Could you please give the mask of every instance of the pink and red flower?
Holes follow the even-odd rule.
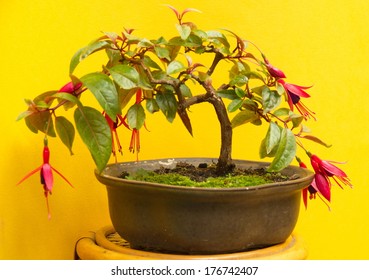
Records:
[[[270,75],[276,79],[286,78],[286,76],[283,72],[283,71],[274,66],[270,64],[268,59],[263,55],[263,60],[264,58],[265,65]]]
[[[50,220],[51,216],[48,200],[48,196],[50,194],[51,196],[54,183],[53,175],[53,171],[55,172],[65,180],[69,185],[73,187],[73,186],[60,172],[50,165],[49,161],[50,155],[50,151],[48,147],[47,139],[44,140],[43,157],[43,164],[27,174],[27,175],[18,182],[17,185],[21,184],[24,181],[37,172],[40,171],[41,184],[43,185],[44,195],[46,199],[48,213],[48,217]]]
[[[121,117],[123,116],[118,114],[115,121],[114,121],[104,112],[103,111],[103,116],[104,116],[109,126],[111,132],[112,140],[112,152],[117,162],[116,153],[117,149],[119,153],[122,154],[122,147],[120,143],[119,137],[117,132],[117,128],[123,124],[125,127],[129,128],[126,122],[126,117]]]
[[[331,178],[342,188],[342,184],[352,187],[350,180],[344,171],[333,165],[331,161],[321,160],[318,156],[307,153],[309,155],[311,163],[315,173],[314,178],[311,184],[302,191],[303,199],[305,207],[307,208],[307,203],[308,193],[310,193],[310,199],[315,198],[317,194],[322,196],[326,201],[331,202],[331,188],[332,184],[330,180]],[[307,168],[305,164],[298,158],[297,159],[301,168]]]
[[[72,93],[76,92],[82,87],[82,83],[78,83],[75,85],[74,86],[73,82],[68,82],[68,83],[64,85],[64,86],[60,88],[58,92],[61,92]]]
[[[306,119],[311,117],[314,119],[316,118],[312,115],[316,114],[308,108],[302,103],[300,99],[303,98],[307,98],[311,96],[304,90],[311,88],[309,87],[301,86],[285,82],[283,79],[278,79],[278,83],[282,85],[287,95],[287,101],[289,105],[291,111],[294,111],[294,108],[296,108],[302,116]]]
[[[318,156],[309,154],[311,162],[313,168],[315,172],[321,174],[325,177],[327,178],[331,178],[336,182],[339,187],[343,188],[342,184],[343,185],[346,185],[352,187],[350,180],[345,172],[331,163],[333,163],[333,161],[329,161],[320,159]]]

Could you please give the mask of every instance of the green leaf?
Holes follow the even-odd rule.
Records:
[[[120,103],[121,109],[125,108],[129,102],[130,102],[132,98],[136,93],[137,89],[133,89],[127,90],[120,88],[119,87],[118,92]]]
[[[218,31],[214,31],[212,30],[210,31],[206,31],[207,36],[210,40],[211,41],[215,43],[221,44],[227,49],[229,49],[230,45],[228,41],[226,36],[222,33]],[[215,39],[217,40],[214,40]]]
[[[179,61],[172,61],[168,66],[166,71],[168,75],[174,74],[182,71],[186,69],[186,67]]]
[[[262,80],[260,81],[265,82],[264,79],[264,78],[259,72],[251,71],[247,74],[247,76],[249,79],[253,79]]]
[[[47,110],[48,111],[44,111],[36,112],[30,115],[25,118],[27,122],[28,127],[33,131],[37,130],[42,132],[52,137],[56,137],[56,133],[55,133],[53,121],[51,113]]]
[[[228,89],[226,90],[221,90],[217,91],[217,95],[221,97],[222,98],[226,98],[232,100],[236,99],[238,98],[237,94],[236,94],[234,89]]]
[[[280,108],[276,110],[276,112],[275,110],[273,114],[278,117],[284,116],[288,116],[290,112],[290,109],[286,108]]]
[[[16,121],[18,121],[22,119],[27,117],[28,116],[32,115],[34,112],[32,111],[27,111],[29,110],[25,111],[21,113],[17,116]]]
[[[209,74],[205,72],[198,71],[198,76],[201,81],[204,82],[208,81],[211,82],[211,76],[209,76]]]
[[[180,86],[180,90],[181,94],[185,97],[192,97],[191,89],[185,84],[181,84]]]
[[[77,104],[79,107],[83,106],[79,99],[75,96],[69,93],[65,93],[62,92],[58,93],[57,93],[53,95],[53,97],[63,99],[68,101],[74,104]]]
[[[247,99],[244,99],[242,106],[244,108],[252,111],[256,111],[258,108],[258,103],[251,99],[245,98]]]
[[[279,144],[274,159],[268,168],[268,171],[272,172],[276,172],[280,171],[286,167],[291,163],[294,158],[296,154],[296,142],[295,137],[291,130],[286,128],[283,128],[281,135],[280,143]]]
[[[135,129],[139,129],[144,125],[145,119],[145,113],[144,109],[141,104],[133,104],[129,109],[127,113],[127,122],[130,128]]]
[[[279,144],[281,137],[281,129],[276,123],[272,122],[270,122],[270,125],[265,139],[266,153],[269,154],[270,154],[273,149]]]
[[[296,114],[291,114],[289,117],[292,122],[293,126],[293,128],[299,127],[302,122],[304,119],[304,117],[300,115]]]
[[[156,54],[159,58],[163,59],[163,58],[168,60],[170,61],[171,59],[170,57],[170,53],[168,49],[163,47],[157,46],[155,46],[154,49]]]
[[[241,125],[246,124],[246,123],[256,121],[254,120],[258,119],[258,115],[253,111],[249,110],[243,110],[236,114],[236,116],[232,119],[231,124],[232,124],[232,128],[234,128]]]
[[[260,96],[262,96],[262,92],[265,87],[264,85],[262,86],[257,86],[252,88],[251,91],[256,94]]]
[[[262,125],[262,120],[258,118],[258,119],[255,120],[251,122],[253,125],[258,126]]]
[[[278,146],[275,146],[272,151],[270,151],[269,155],[266,150],[266,138],[264,138],[261,143],[259,150],[259,155],[261,159],[262,157],[262,159],[266,157],[274,157],[276,153]]]
[[[145,38],[143,39],[141,39],[137,46],[140,47],[148,48],[153,46],[153,43],[149,40]]]
[[[171,45],[167,46],[167,47],[170,52],[170,59],[171,61],[175,59],[178,55],[181,49],[181,47],[179,46],[172,46]]]
[[[107,64],[106,65],[107,68],[113,67],[115,65],[121,64],[120,63],[121,58],[122,60],[122,56],[119,50],[113,49],[108,48],[108,49],[104,50],[106,51],[106,54],[109,60]]]
[[[159,107],[166,117],[169,122],[173,122],[174,119],[176,115],[177,109],[177,101],[173,93],[167,91],[167,92],[162,93],[158,93],[156,96],[156,100]]]
[[[191,33],[191,29],[188,25],[184,25],[176,24],[176,28],[179,33],[182,40],[186,40],[189,36]]]
[[[264,114],[269,112],[279,106],[280,102],[281,102],[281,98],[277,91],[271,90],[267,87],[264,87],[262,91],[262,101],[264,110]]]
[[[328,148],[332,146],[331,144],[328,144],[320,139],[316,137],[311,135],[308,135],[302,136],[301,135],[299,136],[305,139],[307,139],[319,144],[324,146]]]
[[[138,87],[139,77],[140,79],[139,74],[135,68],[131,66],[119,64],[109,69],[109,71],[113,79],[121,88],[126,89],[131,89],[137,87]]]
[[[91,73],[86,75],[81,78],[81,80],[86,87],[91,91],[103,109],[113,121],[116,117],[116,115],[120,113],[120,108],[119,104],[118,95],[116,88],[112,80],[105,74],[96,72],[97,73]]]
[[[115,43],[119,36],[117,33],[113,32],[104,32],[103,30],[103,32],[111,41]]]
[[[198,47],[202,45],[202,39],[200,37],[196,35],[191,33],[185,41],[185,44],[184,42],[183,46],[191,48],[196,47]]]
[[[157,70],[162,70],[160,66],[153,60],[148,56],[144,56],[143,62],[145,66],[149,67],[150,68],[159,69]]]
[[[232,61],[234,64],[231,69],[230,72],[230,78],[234,78],[236,76],[240,74],[246,75],[250,73],[251,70],[249,65],[247,63],[240,61]]]
[[[57,93],[59,91],[54,90],[52,91],[45,92],[37,96],[33,99],[33,103],[37,105],[38,108],[49,108],[54,99],[53,96],[53,94]]]
[[[185,127],[190,134],[192,136],[193,136],[192,125],[190,119],[186,110],[187,109],[180,108],[182,109],[178,109],[177,112]]]
[[[243,104],[243,100],[239,98],[237,99],[232,100],[232,101],[227,107],[228,112],[234,112],[240,108]]]
[[[266,136],[263,140],[260,147],[259,152],[260,158],[270,157],[274,157],[277,151],[281,138],[281,136],[282,128],[280,127],[275,123],[271,122]]]
[[[111,132],[109,127],[105,119],[101,113],[97,110],[93,108],[89,107],[79,107],[75,110],[74,117],[75,121],[77,130],[83,141],[89,150],[99,172],[101,172],[108,162],[112,151],[112,143]]]
[[[102,49],[107,49],[110,45],[111,44],[107,41],[94,41],[85,47],[78,50],[74,55],[71,60],[70,65],[70,69],[69,71],[71,75],[80,62],[93,53]]]
[[[153,40],[151,41],[156,45],[163,45],[167,44],[167,40],[162,36],[158,38],[159,39]]]
[[[243,98],[246,94],[244,90],[240,88],[236,87],[238,88],[235,88],[235,92],[239,98]]]
[[[276,83],[276,89],[279,95],[283,95],[285,91],[284,87],[279,83]]]
[[[73,125],[69,120],[62,116],[60,116],[55,118],[55,123],[56,131],[63,144],[68,148],[71,154],[72,155],[73,155],[72,148],[74,140],[75,134],[75,130]]]
[[[32,125],[29,119],[27,118],[23,119],[25,120],[26,125],[30,131],[31,131],[36,134],[38,133],[38,129]]]
[[[232,78],[231,82],[230,80],[230,85],[233,86],[239,86],[237,87],[244,86],[246,83],[247,85],[248,80],[247,76],[246,76],[242,74],[239,74]]]
[[[152,99],[146,99],[146,109],[151,113],[153,113],[159,111],[160,109],[155,99],[151,98]]]

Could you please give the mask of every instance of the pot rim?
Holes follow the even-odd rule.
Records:
[[[199,157],[190,157],[186,158],[166,158],[147,160],[143,160],[138,162],[134,161],[113,163],[107,165],[100,174],[95,168],[95,175],[99,181],[107,186],[112,182],[118,183],[122,182],[134,186],[138,186],[144,184],[149,187],[178,190],[186,190],[202,192],[234,192],[246,190],[265,190],[281,186],[284,186],[284,189],[289,186],[294,187],[301,184],[302,188],[307,187],[312,181],[314,176],[313,172],[307,169],[292,165],[288,166],[282,173],[286,173],[286,171],[292,171],[297,173],[301,177],[295,179],[279,182],[244,187],[224,188],[208,188],[198,187],[180,186],[165,184],[138,181],[120,178],[115,175],[109,175],[105,173],[112,168],[122,171],[122,169],[115,166],[121,166],[128,165],[126,166],[143,165],[153,163],[159,163],[159,161],[171,160],[192,162],[195,161],[199,161],[212,162],[218,160],[215,158]],[[258,165],[264,167],[268,166],[269,162],[235,159],[234,158],[233,163],[238,164],[244,163],[242,164]]]

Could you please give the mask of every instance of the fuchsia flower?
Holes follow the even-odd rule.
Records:
[[[283,71],[274,66],[270,64],[267,58],[262,54],[266,67],[270,75],[276,79],[278,83],[282,85],[287,95],[287,100],[291,111],[293,111],[295,107],[305,119],[309,118],[311,117],[315,119],[313,115],[314,113],[309,109],[300,101],[301,97],[306,98],[311,97],[305,90],[311,87],[300,86],[293,84],[288,83],[283,80],[286,76]]]
[[[74,86],[73,82],[68,82],[68,83],[64,85],[64,86],[60,88],[58,92],[61,92],[72,93],[76,92],[81,88],[82,84],[83,83],[78,83],[75,85]]]
[[[303,189],[302,191],[303,201],[306,209],[307,209],[308,197],[308,193],[310,193],[310,194],[309,198],[311,199],[315,198],[317,191],[313,186],[314,185],[309,185],[309,186]],[[299,163],[299,166],[302,168],[307,168],[307,167],[298,157],[297,159]]]
[[[131,139],[129,149],[132,153],[135,153],[136,151],[137,159],[136,159],[138,162],[138,154],[140,150],[140,134],[138,129],[134,128],[132,131]]]
[[[317,156],[315,155],[311,155],[309,152],[308,154],[310,157],[311,163],[313,168],[316,173],[320,174],[326,178],[328,179],[331,178],[337,183],[337,185],[343,188],[342,184],[345,185],[352,187],[350,180],[344,171],[332,164],[333,163],[332,161],[322,160]],[[329,188],[330,186],[330,182],[331,181],[327,180],[329,183]],[[319,187],[318,184],[317,187]]]
[[[318,156],[310,154],[308,151],[307,153],[310,158],[311,163],[314,170],[315,174],[314,178],[310,186],[309,186],[302,190],[303,199],[306,209],[307,207],[307,201],[308,193],[310,193],[310,199],[315,198],[317,194],[322,196],[326,201],[330,202],[331,198],[331,188],[332,184],[329,178],[332,178],[337,184],[339,187],[343,188],[342,184],[352,187],[350,180],[344,171],[333,165],[331,161],[321,160]],[[301,168],[307,168],[305,164],[298,158],[297,159]]]
[[[17,185],[21,184],[24,181],[37,172],[40,171],[41,183],[43,185],[44,193],[46,199],[48,214],[48,218],[50,219],[51,217],[49,205],[48,200],[48,195],[53,193],[52,192],[53,185],[54,183],[52,170],[53,171],[55,172],[64,179],[69,185],[73,187],[73,186],[59,171],[54,168],[49,164],[50,152],[49,148],[48,147],[47,139],[45,138],[44,142],[43,155],[43,164],[29,173],[17,183]]]
[[[124,119],[121,115],[117,115],[116,120],[114,121],[104,112],[103,111],[103,116],[104,116],[109,126],[111,132],[112,140],[112,152],[117,162],[116,153],[116,147],[117,145],[118,151],[121,155],[122,153],[122,146],[121,146],[117,131],[116,129],[123,124],[125,127],[129,128],[128,125],[125,120],[126,118],[125,116]],[[116,143],[116,145],[115,146],[115,141]]]
[[[126,120],[127,120],[127,115],[123,116],[121,115],[117,115],[116,120],[114,121],[104,112],[103,111],[103,116],[104,116],[109,126],[111,132],[112,138],[112,152],[116,159],[116,150],[117,152],[116,145],[118,149],[118,152],[122,154],[122,146],[121,146],[117,132],[117,128],[122,125],[123,125],[130,130],[132,130],[131,140],[130,142],[129,151],[137,154],[137,162],[138,160],[138,154],[140,151],[140,133],[139,129],[135,128],[130,128]],[[139,89],[136,91],[136,99],[135,103],[138,104],[143,101],[142,100],[142,91],[143,90]],[[144,122],[144,126],[146,129],[146,126]]]
[[[283,71],[270,64],[267,58],[262,54],[266,67],[270,75],[278,80],[278,79],[285,78],[286,78],[286,76],[283,72]]]
[[[132,131],[131,139],[129,149],[132,153],[136,153],[136,159],[138,162],[138,154],[140,151],[140,132],[138,128],[133,128]],[[139,88],[136,92],[136,99],[135,103],[138,104],[141,102],[142,102],[142,90],[140,89]],[[146,128],[145,124],[144,122],[144,125]]]
[[[311,87],[300,86],[293,84],[288,83],[283,80],[284,79],[279,79],[278,82],[279,83],[283,86],[287,94],[287,101],[289,105],[291,111],[293,111],[295,107],[305,119],[312,117],[314,119],[316,118],[313,116],[314,112],[313,112],[309,109],[300,101],[301,97],[306,98],[310,97],[310,96],[305,90],[310,88]]]

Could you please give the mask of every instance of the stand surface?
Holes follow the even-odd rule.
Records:
[[[243,252],[225,254],[205,255],[184,255],[161,253],[131,249],[128,242],[121,238],[115,231],[112,226],[106,226],[95,232],[89,232],[85,234],[76,242],[75,251],[75,258],[83,260],[274,260],[299,260],[306,259],[307,255],[307,250],[299,236],[293,234],[283,243],[266,248]]]

